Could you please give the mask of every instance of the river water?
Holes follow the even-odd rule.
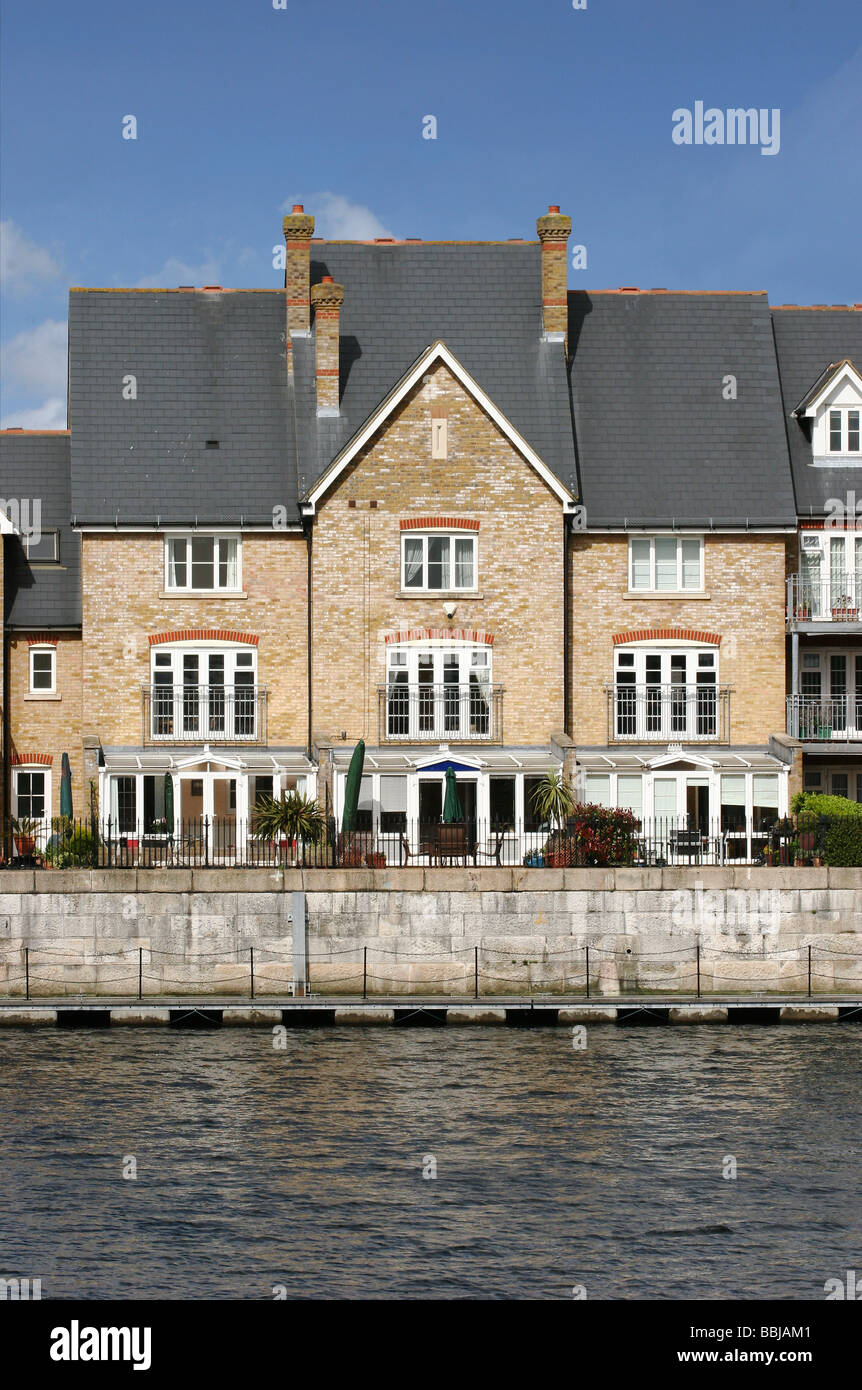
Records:
[[[592,1299],[824,1299],[824,1281],[862,1267],[860,1080],[862,1027],[847,1025],[591,1028],[581,1050],[567,1028],[342,1029],[288,1032],[284,1051],[267,1030],[186,1031],[120,1028],[103,1032],[4,1029],[0,1034],[0,1131],[3,1181],[0,1277],[42,1277],[43,1298],[271,1299],[282,1290],[292,1297],[571,1299],[577,1285]]]

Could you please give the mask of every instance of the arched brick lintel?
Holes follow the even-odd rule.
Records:
[[[259,637],[248,632],[211,628],[206,629],[181,629],[153,634],[148,637],[148,642],[150,646],[179,641],[194,641],[198,640],[236,642],[255,646],[259,645]]]
[[[396,644],[420,641],[461,641],[472,642],[479,645],[493,645],[494,635],[481,629],[451,628],[426,628],[422,627],[396,631],[398,632],[385,634],[384,639],[385,644]]]
[[[678,627],[633,630],[614,634],[612,639],[614,646],[618,645],[657,640],[672,640],[689,641],[718,646],[721,644],[721,635],[703,630]]]

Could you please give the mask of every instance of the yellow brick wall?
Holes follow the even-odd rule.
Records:
[[[719,633],[718,684],[730,683],[730,742],[764,744],[772,733],[785,731],[785,645],[784,612],[786,541],[784,537],[708,536],[705,540],[705,598],[664,598],[654,595],[627,599],[628,541],[625,536],[574,535],[570,544],[570,572],[572,732],[578,745],[605,745],[607,738],[605,683],[613,681],[614,659],[613,634],[636,629],[679,627]]]
[[[82,557],[84,668],[83,731],[98,734],[104,745],[140,745],[142,734],[142,685],[150,682],[150,635],[185,628],[214,628],[249,632],[258,636],[257,683],[268,688],[268,742],[274,746],[305,747],[307,739],[306,650],[307,627],[306,586],[307,554],[304,536],[276,531],[271,534],[247,533],[242,538],[242,583],[247,599],[212,596],[159,597],[164,591],[164,536],[132,534],[83,536]]]
[[[52,758],[51,769],[52,815],[59,814],[61,760],[63,752],[68,753],[72,772],[73,812],[76,817],[89,814],[89,799],[82,772],[81,714],[82,708],[82,643],[77,635],[45,633],[56,643],[56,690],[59,700],[29,696],[29,634],[15,633],[11,640],[9,656],[10,676],[10,709],[11,755],[49,754]],[[32,636],[43,636],[41,630]]]
[[[409,628],[449,626],[440,596],[401,597],[401,520],[429,515],[478,520],[478,597],[450,595],[457,606],[452,628],[480,628],[494,634],[492,682],[503,684],[503,733],[506,744],[544,744],[563,722],[563,517],[561,503],[443,364],[438,364],[390,418],[318,507],[313,539],[313,709],[315,733],[324,741],[341,735],[378,742],[378,686],[385,682],[384,634]],[[431,406],[448,406],[448,458],[431,459]]]

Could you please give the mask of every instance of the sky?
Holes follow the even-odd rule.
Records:
[[[630,285],[695,290],[767,290],[772,303],[859,303],[862,299],[862,7],[857,0],[552,0],[331,0],[324,6],[297,0],[0,0],[2,103],[0,107],[0,427],[64,428],[68,290],[71,285],[279,287],[284,274],[272,264],[284,214],[297,201],[316,216],[316,236],[534,239],[536,218],[555,203],[572,216],[569,287],[589,290]],[[765,113],[746,143],[727,143],[724,113],[734,107]],[[694,141],[697,102],[702,102],[711,140]],[[681,143],[686,117],[691,113],[692,143]]]

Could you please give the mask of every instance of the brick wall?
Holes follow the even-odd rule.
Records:
[[[604,683],[613,681],[614,657],[613,634],[639,629],[677,627],[719,633],[718,684],[730,683],[730,742],[762,744],[785,727],[784,610],[786,547],[785,537],[710,536],[705,541],[705,598],[627,597],[628,539],[624,536],[573,535],[570,545],[570,584],[572,696],[572,731],[578,745],[606,744],[607,730]]]
[[[268,689],[268,742],[275,746],[305,746],[307,737],[306,658],[307,615],[306,596],[307,551],[304,537],[295,533],[245,534],[242,543],[242,585],[247,598],[178,596],[160,597],[164,591],[164,537],[133,534],[83,536],[82,557],[84,662],[83,730],[98,734],[104,745],[140,745],[142,733],[141,686],[150,679],[150,635],[186,628],[252,632],[259,638],[257,682]]]
[[[315,524],[313,548],[313,638],[314,728],[321,741],[346,735],[378,741],[377,687],[385,681],[385,634],[410,628],[449,626],[440,596],[401,596],[401,520],[433,515],[478,520],[478,596],[447,595],[457,606],[452,628],[480,628],[494,636],[492,682],[504,684],[503,727],[505,743],[546,744],[550,733],[563,725],[563,520],[560,502],[442,363],[402,403],[321,504]],[[448,408],[448,458],[431,459],[431,408]]]
[[[17,632],[11,638],[9,656],[10,678],[10,755],[13,761],[36,754],[50,757],[52,806],[51,815],[59,814],[61,764],[62,752],[68,753],[72,771],[73,811],[76,816],[88,814],[89,800],[83,772],[81,735],[82,721],[82,641],[77,635],[39,632],[30,635],[56,642],[56,698],[29,695],[29,634]]]

